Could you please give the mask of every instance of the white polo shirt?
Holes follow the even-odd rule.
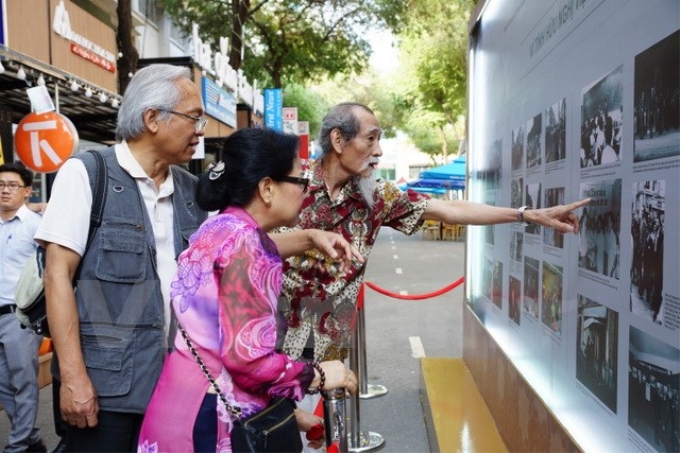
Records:
[[[92,193],[84,164],[79,159],[68,159],[58,172],[53,185],[51,196],[39,227],[35,235],[35,240],[41,243],[52,242],[70,249],[83,256],[87,242],[92,202]],[[154,182],[143,170],[132,154],[126,142],[115,145],[115,155],[121,167],[136,180],[152,224],[157,249],[157,267],[165,308],[165,328],[167,333],[170,322],[170,284],[177,270],[174,246],[174,216],[171,196],[175,190],[171,171],[158,189]]]

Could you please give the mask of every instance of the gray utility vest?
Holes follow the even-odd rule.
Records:
[[[164,339],[164,304],[156,268],[156,249],[152,226],[136,181],[120,167],[112,147],[102,152],[108,169],[107,191],[102,224],[96,232],[82,259],[76,294],[80,323],[81,345],[87,372],[98,393],[100,410],[134,413],[144,413],[160,374],[167,348]],[[197,178],[179,167],[171,167],[174,184],[172,199],[174,210],[174,243],[176,256],[187,247],[189,237],[208,216],[194,203]],[[76,155],[86,165],[92,186],[95,169],[94,157],[87,153]]]

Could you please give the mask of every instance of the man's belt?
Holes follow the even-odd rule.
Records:
[[[16,305],[12,304],[8,305],[2,306],[0,306],[0,316],[1,316],[14,313],[16,310]]]

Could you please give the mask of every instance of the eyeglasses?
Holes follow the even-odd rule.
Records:
[[[160,111],[176,115],[190,120],[194,122],[194,127],[196,132],[201,132],[207,125],[209,119],[204,116],[196,117],[179,112],[172,110],[161,109]]]
[[[303,193],[306,192],[310,181],[309,178],[305,177],[283,176],[273,178],[278,181],[299,184],[303,190]]]
[[[0,191],[4,190],[6,188],[11,192],[16,192],[20,189],[18,188],[24,188],[28,186],[21,185],[16,182],[10,182],[4,183],[6,182],[0,182]]]

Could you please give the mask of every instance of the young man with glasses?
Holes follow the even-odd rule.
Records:
[[[38,350],[43,339],[28,329],[23,329],[15,316],[15,290],[23,266],[32,255],[37,246],[33,238],[41,219],[39,215],[27,208],[25,204],[32,191],[33,173],[20,162],[13,162],[0,165],[0,268],[0,402],[11,424],[8,437],[5,441],[4,452],[46,452],[46,447],[41,439],[40,431],[35,425],[38,412],[39,389],[38,384]]]

